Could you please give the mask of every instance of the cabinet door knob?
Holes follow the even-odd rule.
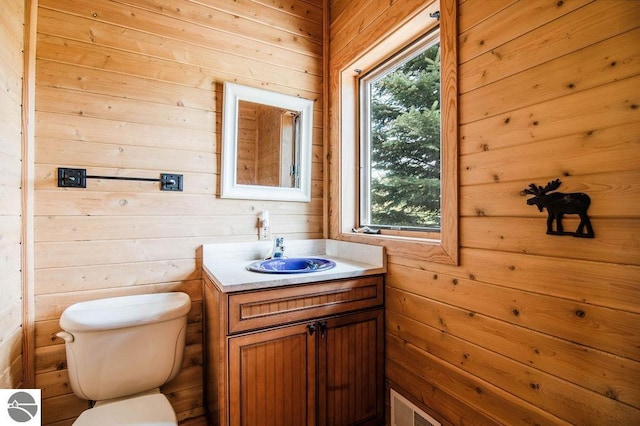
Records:
[[[321,337],[324,337],[327,330],[327,322],[325,321],[320,321],[319,324],[320,329],[320,333]]]
[[[316,323],[307,325],[307,330],[308,328],[309,335],[313,335],[316,330]]]

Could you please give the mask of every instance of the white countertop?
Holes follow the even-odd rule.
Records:
[[[320,239],[310,240],[284,240],[285,254],[289,258],[310,256],[326,258],[335,262],[337,266],[328,270],[308,273],[278,274],[253,272],[246,269],[249,264],[265,258],[271,252],[273,241],[210,244],[203,245],[203,268],[214,283],[222,292],[229,292],[260,289],[370,275],[386,273],[386,258],[383,247],[335,240]]]

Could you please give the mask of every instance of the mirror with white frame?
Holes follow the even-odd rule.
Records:
[[[241,85],[225,81],[223,97],[221,197],[230,198],[290,201],[310,201],[311,189],[311,168],[313,101],[289,95]]]

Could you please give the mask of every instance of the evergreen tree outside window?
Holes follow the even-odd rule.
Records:
[[[439,30],[430,33],[369,73],[360,78],[361,134],[360,225],[379,229],[412,230],[439,232],[441,224],[441,172],[440,53]]]

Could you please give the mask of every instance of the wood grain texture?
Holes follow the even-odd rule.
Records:
[[[320,337],[319,350],[319,368],[322,373],[319,385],[320,398],[319,411],[319,425],[332,425],[361,424],[376,425],[383,424],[384,404],[383,381],[384,323],[384,313],[382,308],[345,316],[327,319],[325,335]]]
[[[460,159],[460,266],[427,262],[400,246],[391,247],[389,261],[386,375],[390,383],[444,424],[632,424],[638,422],[638,339],[640,324],[638,202],[639,132],[638,8],[634,1],[458,0]],[[322,237],[325,221],[338,213],[325,208],[322,137],[330,131],[329,143],[336,143],[338,129],[322,128],[323,117],[340,111],[323,111],[323,98],[336,94],[338,82],[323,73],[322,52],[331,52],[330,65],[345,65],[375,40],[411,17],[424,1],[330,0],[328,46],[322,44],[322,5],[304,0],[265,1],[118,0],[104,1],[39,0],[37,40],[36,95],[34,258],[36,303],[35,347],[35,384],[43,389],[45,425],[68,426],[87,405],[69,393],[62,343],[54,336],[61,311],[72,302],[113,295],[184,290],[197,302],[203,298],[196,254],[200,243],[257,239],[256,218],[259,211],[270,209],[274,230],[290,237]],[[232,80],[317,100],[314,121],[314,184],[311,204],[217,200],[222,81]],[[4,174],[0,190],[0,270],[3,280],[0,314],[0,387],[16,387],[22,379],[20,348],[22,306],[14,295],[20,286],[21,125],[24,4],[17,0],[5,0],[0,25],[0,165]],[[544,235],[545,214],[525,204],[521,190],[532,181],[542,185],[560,176],[564,190],[590,193],[596,239],[588,241]],[[201,373],[203,354],[198,312],[192,319],[183,372],[166,389],[182,423],[204,424]],[[57,166],[86,167],[95,174],[153,176],[167,168],[185,173],[185,192],[179,195],[159,193],[155,185],[94,181],[87,190],[59,190],[54,183]],[[224,375],[205,380],[224,386]],[[332,191],[339,191],[343,182],[332,182]]]
[[[383,291],[384,283],[382,277],[372,277],[337,281],[313,286],[303,286],[249,293],[233,294],[228,297],[229,314],[230,318],[228,332],[233,333],[311,319],[329,314],[333,315],[378,306],[384,302]]]
[[[458,264],[458,189],[458,145],[457,18],[456,3],[450,2],[442,6],[436,0],[416,5],[410,3],[382,5],[384,12],[375,19],[390,18],[359,30],[348,37],[349,47],[332,56],[329,69],[331,82],[329,106],[330,112],[329,175],[330,237],[342,240],[380,245],[389,253],[421,258],[440,263]],[[443,179],[441,187],[441,209],[442,223],[440,232],[424,235],[407,232],[399,232],[399,238],[391,232],[376,236],[355,234],[350,231],[357,226],[360,171],[361,167],[358,163],[358,136],[360,125],[357,121],[356,95],[359,87],[359,76],[367,73],[405,47],[436,28],[438,24],[442,50],[441,57],[442,103],[442,127],[441,160]],[[436,19],[437,11],[442,19]]]
[[[308,401],[315,401],[315,381],[316,371],[315,354],[316,338],[309,335],[306,324],[274,329],[229,339],[229,374],[232,379],[229,383],[230,425],[247,426],[261,424],[267,426],[313,424],[315,410],[308,405]]]
[[[635,2],[589,1],[556,2],[513,0],[458,0],[460,156],[460,262],[458,266],[429,262],[399,246],[390,247],[386,283],[386,377],[390,384],[443,424],[633,424],[640,419],[640,397],[636,384],[640,378],[640,294],[638,285],[640,234],[638,171],[640,166],[640,118],[638,38],[640,11]],[[589,210],[597,235],[591,240],[545,235],[546,213],[527,205],[524,190],[531,182],[541,186],[558,177],[562,181],[561,192],[587,192],[593,201]],[[335,0],[338,16],[331,14],[337,53],[329,65],[339,69],[350,55],[359,55],[365,43],[380,43],[379,35],[407,19],[415,9],[407,3],[367,2],[372,11],[389,6],[384,15],[395,18],[375,28],[362,27],[357,37],[348,37],[344,23],[362,13],[354,3]],[[332,128],[329,134],[331,145],[340,144],[340,133]],[[339,80],[330,85],[330,100],[337,99]],[[574,216],[564,216],[566,229],[578,226]],[[333,102],[331,116],[343,114]]]
[[[3,278],[0,290],[0,388],[17,388],[23,384],[22,332],[23,328],[23,310],[22,297],[23,275],[22,271],[23,249],[23,186],[26,182],[22,177],[23,141],[23,86],[22,79],[24,67],[24,44],[25,4],[17,0],[8,0],[3,3],[0,21],[0,115],[0,166],[3,178],[0,184],[0,274]]]
[[[193,300],[183,372],[164,388],[182,424],[204,416],[203,337],[202,289],[199,256],[200,245],[210,242],[257,240],[257,214],[269,209],[273,233],[292,238],[317,238],[323,236],[322,104],[323,6],[299,0],[287,0],[278,5],[268,1],[117,0],[99,1],[41,0],[38,8],[35,173],[35,229],[36,381],[46,388],[44,424],[61,424],[72,421],[82,408],[66,384],[63,344],[54,336],[61,311],[71,303],[94,298],[165,291],[186,291]],[[222,91],[225,80],[317,100],[313,109],[317,119],[313,134],[312,202],[300,203],[219,199]],[[101,180],[90,180],[86,189],[68,191],[56,187],[57,167],[87,168],[88,175],[158,177],[160,172],[184,174],[184,192],[159,192],[157,183]]]
[[[315,283],[271,289],[222,293],[204,272],[205,332],[205,387],[207,407],[212,424],[231,425],[317,425],[350,424],[381,425],[384,420],[384,347],[383,276],[374,276]]]

